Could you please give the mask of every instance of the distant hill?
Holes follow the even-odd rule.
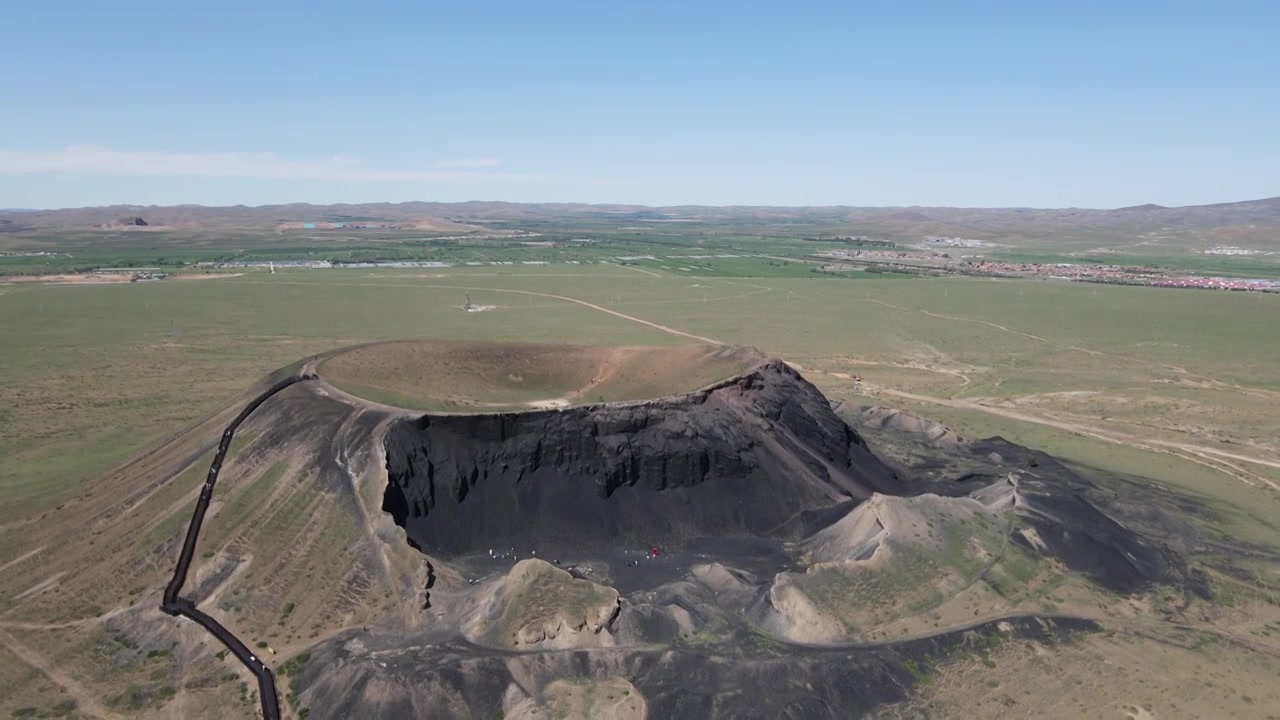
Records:
[[[597,219],[602,225],[639,224],[656,228],[673,221],[704,221],[758,223],[785,222],[798,227],[836,228],[861,235],[892,238],[957,237],[994,241],[1012,238],[1034,240],[1062,237],[1191,235],[1203,240],[1280,242],[1280,198],[1196,206],[1168,207],[1152,204],[1115,209],[1036,209],[1026,208],[693,206],[654,207],[612,204],[530,204],[476,201],[456,203],[417,202],[319,205],[301,204],[218,207],[193,206],[118,206],[49,210],[20,211],[22,226],[33,228],[86,228],[117,225],[120,218],[145,217],[148,225],[172,228],[241,228],[274,229],[316,223],[388,223],[399,227],[463,232],[481,229],[491,222],[566,218]],[[0,211],[2,219],[19,211]]]

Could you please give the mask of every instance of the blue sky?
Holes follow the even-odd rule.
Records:
[[[505,2],[158,2],[150,0],[11,2],[0,4],[0,207],[59,207],[121,203],[147,204],[502,200],[674,204],[1065,206],[1110,207],[1151,202],[1172,206],[1280,196],[1280,2],[796,2],[573,2],[556,0]]]

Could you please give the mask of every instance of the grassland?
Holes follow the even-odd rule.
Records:
[[[1274,403],[1280,392],[1274,354],[1280,343],[1280,297],[1045,282],[925,279],[873,280],[684,278],[608,266],[459,267],[442,272],[336,270],[257,273],[200,283],[171,282],[95,287],[0,287],[0,322],[7,340],[0,349],[0,451],[9,461],[0,469],[1,523],[49,511],[87,479],[210,412],[266,372],[312,354],[362,342],[407,339],[649,345],[685,343],[681,337],[551,296],[564,294],[626,315],[729,343],[750,345],[810,368],[809,377],[834,396],[906,405],[953,423],[965,435],[998,433],[1080,461],[1130,471],[1155,463],[1172,482],[1216,492],[1264,517],[1276,517],[1272,488],[1280,456]],[[495,305],[493,312],[465,313],[459,307],[468,292],[473,303]],[[1082,427],[1080,432],[1044,425],[1045,420]],[[1180,443],[1212,452],[1152,443]],[[1116,443],[1086,434],[1115,435]]]
[[[141,602],[165,570],[206,462],[194,446],[192,467],[142,500],[127,522],[92,540],[127,544],[140,560],[125,574],[104,579],[89,563],[97,551],[74,547],[87,520],[59,512],[100,485],[126,482],[107,471],[219,411],[265,374],[308,356],[349,345],[394,340],[572,343],[588,346],[684,347],[703,339],[753,346],[794,363],[833,399],[901,406],[948,423],[966,437],[998,434],[1090,467],[1156,479],[1195,494],[1221,517],[1213,531],[1280,547],[1280,417],[1273,408],[1280,397],[1280,296],[1025,281],[821,276],[804,263],[759,257],[617,262],[618,255],[677,256],[731,254],[747,245],[762,254],[799,257],[821,244],[732,232],[709,236],[670,231],[605,247],[576,249],[447,245],[386,241],[387,251],[423,258],[542,258],[554,264],[435,268],[254,271],[216,280],[85,286],[0,286],[0,569],[38,559],[41,577],[60,577],[50,587],[95,587],[95,594],[32,595],[31,569],[0,579],[0,708],[6,710],[103,707],[109,714],[166,714],[195,689],[169,688],[164,644],[128,646],[129,630],[99,620],[113,608]],[[251,429],[227,469],[225,501],[202,548],[210,568],[238,572],[243,593],[215,598],[243,635],[297,648],[360,614],[327,614],[318,602],[298,601],[296,608],[260,587],[274,576],[300,598],[317,582],[340,587],[368,580],[347,570],[320,535],[353,543],[363,530],[348,516],[333,516],[280,456],[253,460],[264,428]],[[256,235],[244,238],[245,254],[365,252],[285,237],[276,246]],[[1112,679],[1088,676],[1087,654],[1044,669],[1045,676],[1077,671],[1111,703],[1128,702]],[[230,666],[200,675],[236,712],[251,712]],[[211,237],[196,243],[153,232],[146,237],[187,260],[227,251]],[[124,250],[98,245],[101,233],[75,241],[125,265],[147,260],[133,233]],[[39,668],[79,662],[94,657],[88,680],[51,676]],[[264,551],[286,536],[305,539],[293,554]],[[30,617],[31,597],[41,597],[57,616]],[[121,676],[138,686],[133,694],[104,690]],[[490,311],[469,314],[460,308],[467,295]],[[1086,649],[1104,654],[1139,652],[1127,646]],[[366,505],[376,507],[377,491],[358,488]],[[1233,663],[1235,648],[1204,651]],[[1134,693],[1135,705],[1162,690]]]

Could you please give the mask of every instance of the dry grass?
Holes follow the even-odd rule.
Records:
[[[398,342],[363,346],[337,354],[319,365],[326,380],[351,393],[389,404],[425,410],[460,411],[488,411],[568,406],[600,402],[639,400],[691,391],[741,373],[762,358],[748,351],[704,346],[660,347],[615,347],[503,343],[498,344]]]
[[[905,706],[885,709],[883,717],[918,717],[922,710],[936,717],[1036,718],[1197,718],[1220,717],[1260,718],[1276,716],[1280,701],[1276,662],[1226,644],[1211,643],[1191,649],[1132,635],[1112,634],[1047,645],[1028,641],[1007,641],[984,657],[974,656],[945,665],[924,688],[920,696]]]
[[[234,404],[190,432],[106,476],[61,510],[68,522],[36,524],[26,529],[39,550],[11,563],[0,581],[0,640],[11,634],[39,660],[66,673],[55,683],[119,716],[199,716],[185,704],[216,708],[224,704],[252,715],[255,707],[238,688],[243,679],[227,679],[237,666],[214,656],[219,649],[199,627],[160,614],[159,593],[173,567],[209,457]],[[351,478],[326,469],[327,443],[346,441],[353,410],[333,401],[301,398],[284,393],[250,419],[223,471],[186,591],[264,656],[285,658],[335,631],[397,614],[420,600],[422,558],[406,545],[375,539],[378,532],[389,532],[390,518],[365,516],[361,501],[377,478],[377,449],[350,439],[352,448],[345,460]],[[81,543],[60,542],[71,518],[83,518]],[[279,433],[293,440],[278,444]]]

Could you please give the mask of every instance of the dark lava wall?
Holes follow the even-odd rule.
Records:
[[[871,453],[862,438],[834,414],[822,394],[782,362],[772,362],[731,381],[695,393],[643,403],[613,404],[536,412],[477,415],[429,415],[397,422],[388,430],[385,443],[389,480],[384,503],[415,545],[428,552],[454,554],[516,544],[520,547],[613,540],[675,547],[702,536],[745,535],[790,536],[799,531],[803,514],[880,492],[899,493],[894,473]]]

